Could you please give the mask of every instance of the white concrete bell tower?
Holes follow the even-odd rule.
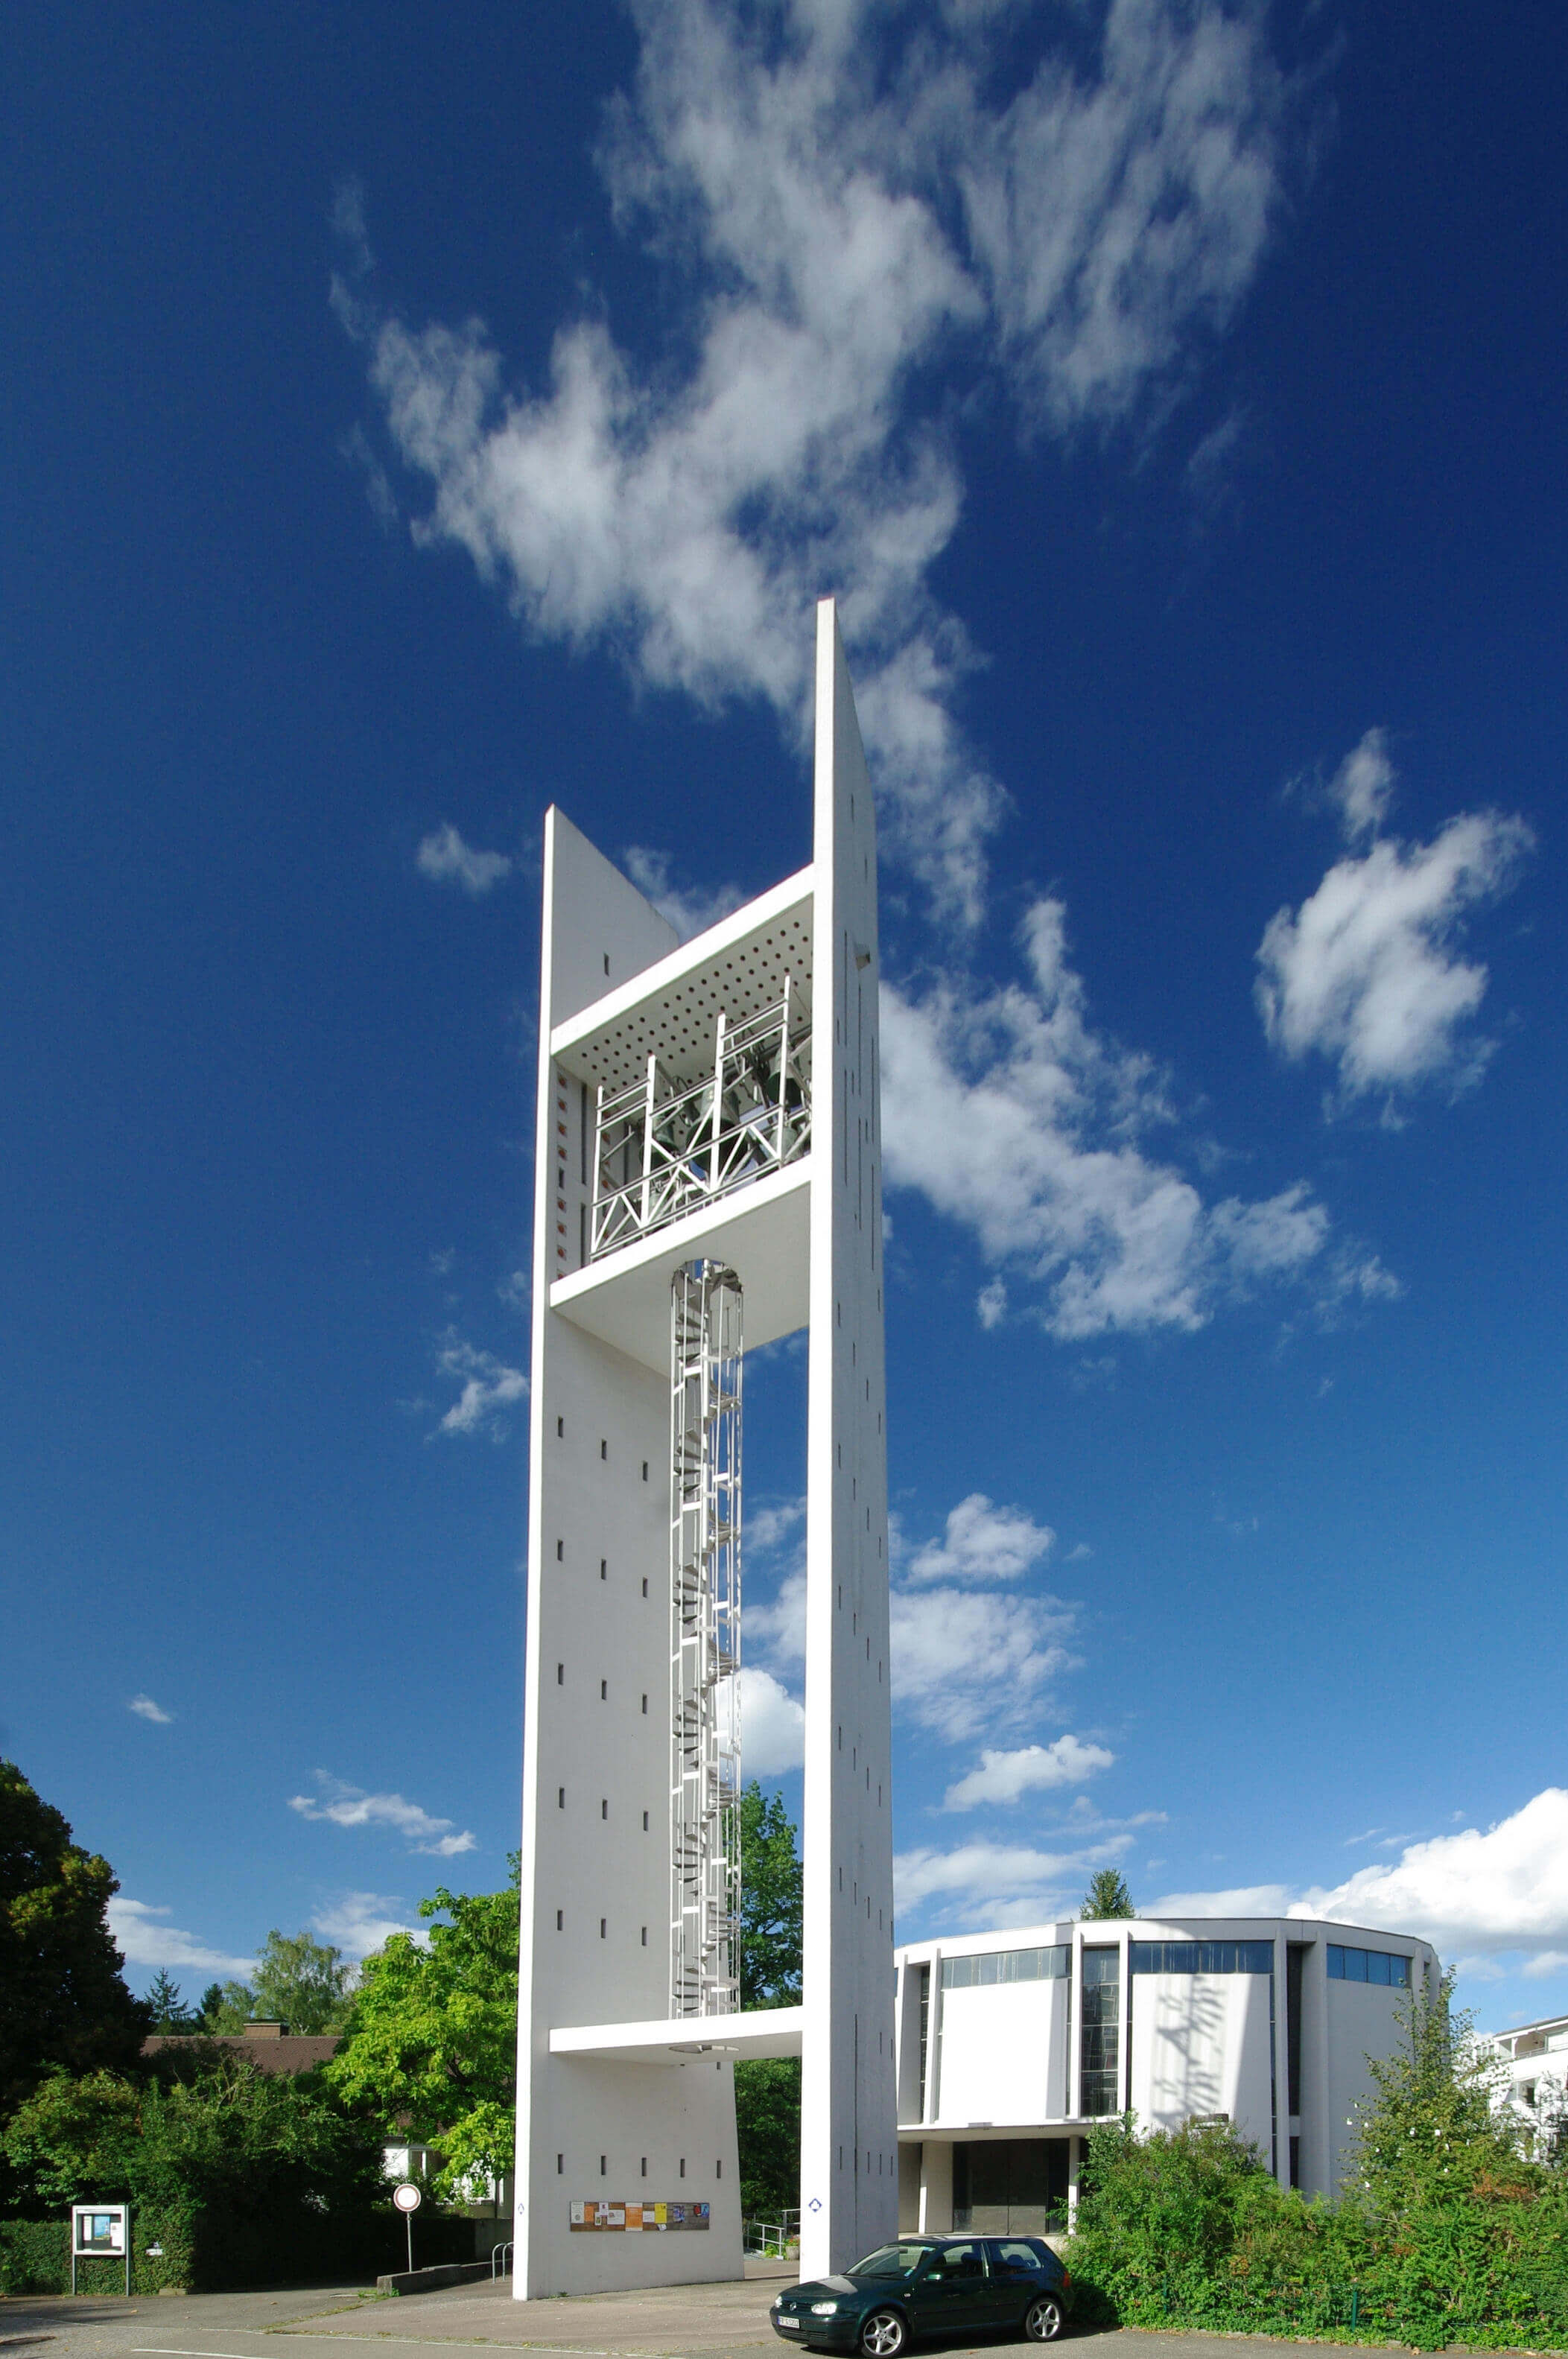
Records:
[[[533,1310],[515,2290],[518,2297],[733,2277],[742,2274],[732,2065],[742,2056],[802,2056],[801,2274],[837,2269],[897,2230],[887,1505],[875,827],[872,799],[833,601],[818,606],[813,861],[687,944],[556,810],[546,822]],[[804,1326],[809,1333],[804,2004],[760,2015],[737,2012],[735,1811],[740,1776],[742,1352]]]

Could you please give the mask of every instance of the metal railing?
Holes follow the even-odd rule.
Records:
[[[508,2240],[493,2246],[490,2256],[492,2282],[495,2280],[498,2275],[511,2273],[512,2263],[508,2256],[515,2254],[514,2241]]]
[[[743,2221],[743,2248],[749,2255],[765,2257],[789,2258],[798,2250],[800,2233],[800,2212],[798,2209],[787,2209],[779,2222]]]
[[[597,1259],[684,1216],[695,1208],[792,1164],[809,1150],[811,1137],[811,1030],[786,976],[783,996],[770,1006],[735,1023],[718,1016],[713,1071],[695,1082],[671,1085],[650,1053],[644,1078],[616,1092],[598,1092],[590,1259]]]

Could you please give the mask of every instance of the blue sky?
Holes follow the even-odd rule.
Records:
[[[4,1745],[122,1876],[118,1924],[139,1985],[163,1962],[192,1988],[302,1924],[361,1951],[438,1882],[494,1884],[517,1835],[529,1117],[541,813],[552,799],[689,926],[805,859],[811,601],[837,592],[882,810],[900,1930],[1040,1920],[1116,1861],[1141,1904],[1177,1893],[1319,1905],[1436,1938],[1487,2022],[1568,2006],[1568,1774],[1562,1709],[1564,593],[1563,35],[1548,9],[822,0],[785,7],[582,6],[37,10],[13,27],[4,115],[7,625],[0,640],[5,990]],[[748,1374],[750,1756],[792,1799],[802,1362],[778,1348]]]

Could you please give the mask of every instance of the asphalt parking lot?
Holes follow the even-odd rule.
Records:
[[[367,2344],[388,2359],[456,2346],[523,2350],[568,2359],[720,2359],[720,2354],[775,2354],[780,2347],[767,2321],[773,2286],[791,2273],[766,2264],[768,2273],[734,2284],[524,2302],[513,2301],[507,2280],[397,2299],[351,2288],[125,2299],[14,2297],[0,2299],[0,2359],[283,2359],[282,2344],[295,2344],[300,2359],[370,2359]],[[1115,2331],[1070,2334],[1092,2359],[1238,2359],[1238,2343],[1278,2354],[1323,2347],[1274,2338]],[[980,2345],[942,2345],[943,2359],[1026,2349],[993,2339]]]

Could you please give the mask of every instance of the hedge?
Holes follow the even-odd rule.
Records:
[[[368,2283],[380,2274],[407,2267],[407,2234],[403,2219],[389,2210],[335,2218],[301,2209],[290,2216],[258,2220],[198,2212],[191,2220],[138,2212],[133,2214],[132,2290],[140,2296],[169,2290],[200,2292],[325,2283]],[[0,2294],[61,2294],[71,2288],[70,2232],[65,2219],[0,2221]],[[474,2223],[468,2216],[426,2211],[415,2222],[415,2259],[419,2267],[474,2258]],[[124,2291],[124,2262],[95,2256],[78,2262],[78,2292],[101,2297]],[[153,2243],[163,2246],[160,2256],[147,2252]]]

